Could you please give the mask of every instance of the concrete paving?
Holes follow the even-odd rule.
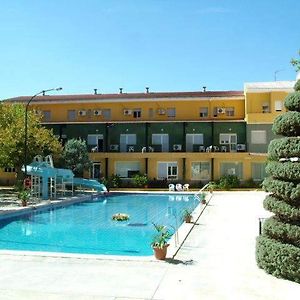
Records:
[[[57,300],[66,299],[105,299],[123,300],[153,299],[157,300],[168,299],[198,299],[279,300],[297,299],[300,294],[300,285],[289,281],[275,278],[257,268],[255,260],[255,238],[258,233],[258,217],[264,217],[266,213],[262,208],[263,192],[216,192],[202,215],[174,259],[169,258],[166,262],[135,260],[110,260],[90,258],[70,258],[23,255],[0,254],[0,299],[44,299]]]

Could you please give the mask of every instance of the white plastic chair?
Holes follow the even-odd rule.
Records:
[[[174,184],[169,184],[169,191],[175,191],[175,187]]]
[[[182,184],[178,183],[176,185],[176,191],[183,191],[183,189]]]
[[[189,189],[189,184],[184,184],[183,186],[183,190],[186,191],[190,190]]]

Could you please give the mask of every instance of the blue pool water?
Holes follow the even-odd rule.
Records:
[[[113,194],[108,196],[102,196],[97,199],[86,201],[61,208],[32,213],[14,218],[0,220],[0,249],[57,252],[95,254],[124,255],[137,256],[152,255],[150,244],[155,231],[152,223],[167,225],[173,233],[182,224],[182,212],[184,208],[195,208],[200,202],[192,195],[166,194]],[[125,213],[130,215],[130,220],[125,222],[112,221],[112,215],[117,213]]]

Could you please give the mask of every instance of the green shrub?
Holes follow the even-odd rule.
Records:
[[[296,91],[300,91],[300,80],[298,80],[294,86],[294,90]]]
[[[291,244],[297,247],[300,247],[300,227],[296,225],[285,223],[275,217],[272,217],[268,219],[263,223],[263,234],[273,239],[278,240],[284,243]]]
[[[261,181],[259,182],[255,181],[251,178],[247,180],[245,180],[242,184],[241,182],[240,187],[245,188],[257,188],[261,187]]]
[[[261,235],[257,239],[256,257],[257,263],[259,267],[265,269],[269,273],[277,277],[291,280],[300,283],[300,249],[292,245],[281,243],[277,241]]]
[[[267,173],[275,178],[293,181],[294,180],[299,180],[300,176],[300,163],[286,162],[281,162],[269,161],[266,167],[266,171]]]
[[[285,100],[284,104],[287,109],[293,111],[300,111],[300,92],[298,91],[299,92],[290,93],[285,99]],[[300,87],[300,83],[298,80],[299,84],[299,88]]]
[[[279,197],[284,199],[287,203],[295,204],[299,201],[300,197],[300,184],[297,184],[292,182],[279,180],[271,177],[268,177],[263,181],[262,186],[265,191],[274,194]]]
[[[278,218],[287,222],[296,222],[300,220],[300,208],[291,205],[282,200],[269,195],[264,200],[263,204],[265,209],[270,211],[274,213]]]
[[[133,178],[133,182],[135,186],[139,187],[143,187],[148,184],[148,177],[145,175],[140,174],[136,174]]]
[[[300,134],[300,113],[295,111],[289,111],[275,118],[272,130],[274,134],[286,136],[299,136]]]
[[[115,188],[117,188],[121,186],[122,180],[121,182],[121,177],[119,175],[115,174],[113,174],[109,179],[109,186]]]
[[[268,150],[268,159],[273,160],[279,160],[279,158],[281,158],[300,157],[300,137],[284,137],[286,138],[276,139],[272,140],[269,145]]]
[[[236,188],[240,186],[240,182],[239,178],[235,175],[223,175],[222,177],[221,175],[218,185],[221,189],[223,189],[227,190],[232,188]]]

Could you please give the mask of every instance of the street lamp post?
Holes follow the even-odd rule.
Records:
[[[26,104],[25,110],[25,114],[24,133],[24,163],[25,177],[26,180],[27,176],[27,148],[28,126],[28,109],[30,104],[34,98],[41,94],[43,94],[43,96],[46,92],[53,91],[58,91],[63,89],[60,87],[58,88],[54,88],[40,91],[40,92],[32,96]]]

